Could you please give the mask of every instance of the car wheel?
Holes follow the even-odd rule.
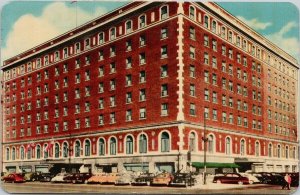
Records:
[[[83,184],[84,182],[84,184],[88,184],[88,180],[84,180]]]
[[[146,182],[147,186],[150,186],[150,182],[148,181]]]
[[[13,181],[12,179],[12,183],[15,183],[14,179]]]
[[[220,184],[222,183],[221,180],[217,180],[217,183]]]
[[[243,182],[241,181],[238,182],[239,185],[243,185]]]
[[[250,179],[249,184],[253,184],[254,182],[255,181],[251,180]]]
[[[72,180],[72,183],[75,184],[76,184],[76,180]]]
[[[50,182],[52,180],[49,178],[47,178],[46,181]]]
[[[32,181],[34,182],[35,180],[33,177]]]

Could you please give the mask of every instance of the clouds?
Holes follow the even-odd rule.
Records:
[[[261,22],[256,18],[251,19],[249,20],[245,18],[242,16],[237,16],[237,18],[241,20],[251,27],[256,30],[263,30],[272,25],[272,23],[270,22]]]
[[[290,21],[280,28],[279,31],[266,34],[264,36],[273,43],[275,44],[286,52],[294,57],[299,61],[300,49],[300,42],[298,37],[294,36],[288,36],[289,33],[297,28],[298,28],[298,24],[294,21]],[[257,18],[247,19],[241,16],[237,16],[237,19],[238,18],[244,22],[252,28],[258,31],[261,31],[265,30],[273,25],[271,22],[263,22],[258,20]]]
[[[292,21],[293,22],[289,22],[284,26],[277,32],[267,35],[266,36],[267,39],[274,43],[288,53],[293,56],[299,61],[300,49],[300,42],[298,38],[299,37],[289,37],[285,35],[289,33],[289,32],[298,27],[297,23]]]
[[[15,23],[12,28],[7,37],[6,46],[1,48],[2,52],[2,59],[7,59],[35,46],[55,37],[71,29],[76,27],[76,22],[79,27],[79,25],[92,19],[107,12],[106,8],[100,7],[96,8],[94,12],[89,12],[82,10],[79,6],[76,11],[76,6],[68,7],[66,3],[60,2],[55,2],[45,7],[41,15],[39,16],[35,16],[31,14],[27,14],[20,17]]]

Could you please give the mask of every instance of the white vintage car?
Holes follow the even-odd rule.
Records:
[[[261,183],[260,182],[257,177],[254,176],[248,173],[240,173],[240,175],[241,175],[248,178],[249,180],[249,184],[257,183]]]
[[[51,182],[55,183],[62,182],[66,182],[65,178],[68,177],[72,176],[68,173],[58,173],[56,176],[51,179]]]

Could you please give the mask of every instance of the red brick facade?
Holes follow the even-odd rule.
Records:
[[[257,41],[251,30],[243,32],[244,25],[240,24],[225,23],[224,17],[233,17],[227,14],[215,17],[213,7],[217,10],[221,8],[212,3],[205,4],[185,3],[139,3],[135,2],[127,5],[113,12],[41,45],[16,57],[6,60],[4,68],[4,89],[3,97],[5,101],[3,105],[5,127],[3,131],[4,167],[19,165],[21,161],[37,162],[36,145],[53,144],[49,151],[49,159],[66,159],[63,155],[63,146],[65,142],[70,149],[68,155],[80,160],[81,164],[89,164],[90,157],[98,159],[100,163],[107,158],[114,162],[119,162],[114,156],[125,158],[124,163],[129,163],[126,159],[127,135],[133,138],[133,154],[139,158],[144,158],[139,149],[141,133],[147,136],[147,151],[145,155],[149,162],[174,162],[176,155],[185,155],[194,145],[192,161],[199,161],[203,159],[203,141],[204,111],[208,109],[208,117],[205,121],[207,134],[213,137],[211,155],[229,162],[235,162],[241,157],[248,157],[250,162],[259,162],[259,157],[264,157],[271,162],[273,158],[279,159],[278,164],[282,163],[283,168],[297,170],[297,134],[296,119],[296,81],[297,63],[288,57],[278,54]],[[31,142],[35,144],[31,159],[21,158],[21,147],[26,148]],[[285,70],[268,60],[268,54],[285,64]],[[99,155],[99,138],[105,139],[105,156]],[[116,154],[110,153],[111,137],[116,138]],[[273,115],[280,112],[280,119],[268,118],[268,110],[272,110]],[[75,154],[75,145],[79,139],[81,148],[79,158]],[[55,142],[60,146],[58,158],[54,155]],[[275,87],[282,94],[288,94],[289,98],[273,93]],[[293,159],[291,164],[281,162],[281,158]],[[89,150],[90,154],[86,155],[86,139],[90,142]],[[275,105],[275,100],[285,104],[285,108]],[[196,142],[192,144],[191,132],[194,132]],[[104,40],[101,44],[100,35],[103,31]],[[56,52],[59,52],[59,60],[55,61]],[[49,56],[49,64],[46,64],[45,56]],[[206,16],[209,16],[208,25],[206,27]],[[42,59],[39,68],[37,59]],[[131,28],[126,28],[131,20]],[[183,118],[178,116],[183,110]],[[79,43],[80,51],[75,50]],[[268,105],[270,96],[272,105]],[[246,145],[241,146],[242,139]],[[164,155],[170,158],[161,159]]]

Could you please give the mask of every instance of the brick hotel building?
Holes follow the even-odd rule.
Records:
[[[252,169],[256,171],[298,171],[297,102],[298,64],[295,59],[215,3],[189,2],[131,2],[53,39],[39,45],[5,61],[2,67],[3,75],[2,107],[3,111],[3,171],[46,171],[50,168],[112,172],[127,170],[171,171],[188,170],[190,165],[201,169],[204,155],[204,128],[207,139],[207,163],[211,166],[223,166],[233,167],[238,164],[242,170]]]

